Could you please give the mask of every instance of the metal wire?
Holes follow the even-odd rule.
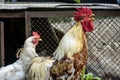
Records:
[[[91,33],[87,33],[88,37],[89,55],[89,57],[87,65],[87,71],[90,72],[91,72],[97,76],[105,78],[119,77],[120,73],[120,37],[120,17],[116,16],[116,17],[101,16],[97,16],[95,22],[94,20],[95,26],[95,30]],[[58,45],[59,42],[62,37],[67,30],[75,23],[72,17],[50,17],[48,18],[42,17],[38,18],[32,18],[31,23],[32,31],[37,31],[40,33],[43,40],[37,47],[37,52],[40,53],[42,54],[40,55],[51,55],[55,50]]]

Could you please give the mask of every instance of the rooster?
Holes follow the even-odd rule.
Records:
[[[67,31],[61,40],[55,52],[54,52],[52,57],[38,57],[34,58],[29,62],[28,75],[28,79],[31,80],[79,80],[80,78],[81,70],[83,67],[87,62],[87,56],[88,50],[87,41],[86,32],[90,32],[94,29],[93,20],[95,18],[92,18],[93,14],[92,10],[88,8],[86,8],[80,7],[82,8],[78,8],[76,12],[74,14],[74,18],[76,21],[72,28]]]
[[[22,47],[19,51],[18,49],[17,56],[18,57],[20,58],[15,62],[14,63],[4,67],[0,68],[0,80],[25,80],[25,74],[27,67],[26,69],[29,60],[31,60],[33,58],[38,56],[35,50],[36,46],[37,45],[39,44],[37,43],[41,40],[40,35],[37,34],[37,32],[34,32],[33,31],[32,36],[27,39],[26,40],[24,44],[23,49]]]

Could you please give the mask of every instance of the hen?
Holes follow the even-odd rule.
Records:
[[[4,67],[0,68],[0,80],[24,80],[25,78],[25,74],[27,67],[28,61],[33,58],[39,55],[36,54],[35,48],[39,41],[40,40],[41,40],[39,35],[35,32],[33,32],[31,37],[30,37],[27,39],[26,40],[24,44],[23,48],[20,49],[17,53],[17,58],[19,54],[19,59],[15,62],[14,63]]]
[[[92,19],[93,14],[92,10],[87,8],[85,8],[81,7],[83,8],[78,8],[76,12],[74,14],[74,18],[76,21],[72,28],[67,31],[61,40],[56,50],[53,54],[53,57],[45,58],[47,57],[41,57],[33,58],[30,62],[28,70],[28,76],[29,80],[79,80],[80,78],[81,68],[82,70],[83,66],[87,63],[87,56],[88,50],[87,41],[86,32],[90,32],[94,29],[93,22],[93,17]]]

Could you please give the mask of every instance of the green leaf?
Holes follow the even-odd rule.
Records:
[[[92,73],[88,73],[86,77],[86,80],[93,80],[94,78]]]
[[[85,68],[86,70],[85,64],[82,69],[82,73],[81,80],[85,80]]]
[[[75,2],[80,3],[80,0],[74,0]]]
[[[100,80],[102,79],[98,77],[94,77],[95,80]]]
[[[101,78],[97,77],[93,77],[95,76],[91,73],[88,73],[86,76],[86,80],[101,80]]]

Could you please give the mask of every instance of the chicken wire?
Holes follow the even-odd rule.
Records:
[[[120,71],[120,17],[116,16],[116,17],[101,16],[97,16],[95,21],[94,22],[95,26],[95,30],[93,32],[89,33],[87,33],[89,50],[89,54],[87,66],[87,72],[91,72],[97,76],[104,78],[111,78],[116,77],[112,80],[117,80],[118,77],[119,79]],[[42,17],[38,18],[33,18],[31,19],[31,23],[32,31],[36,31],[40,33],[43,40],[37,47],[37,53],[41,55],[49,55],[53,53],[58,45],[59,42],[62,37],[67,30],[75,23],[73,17],[52,17],[44,18],[46,17]]]

